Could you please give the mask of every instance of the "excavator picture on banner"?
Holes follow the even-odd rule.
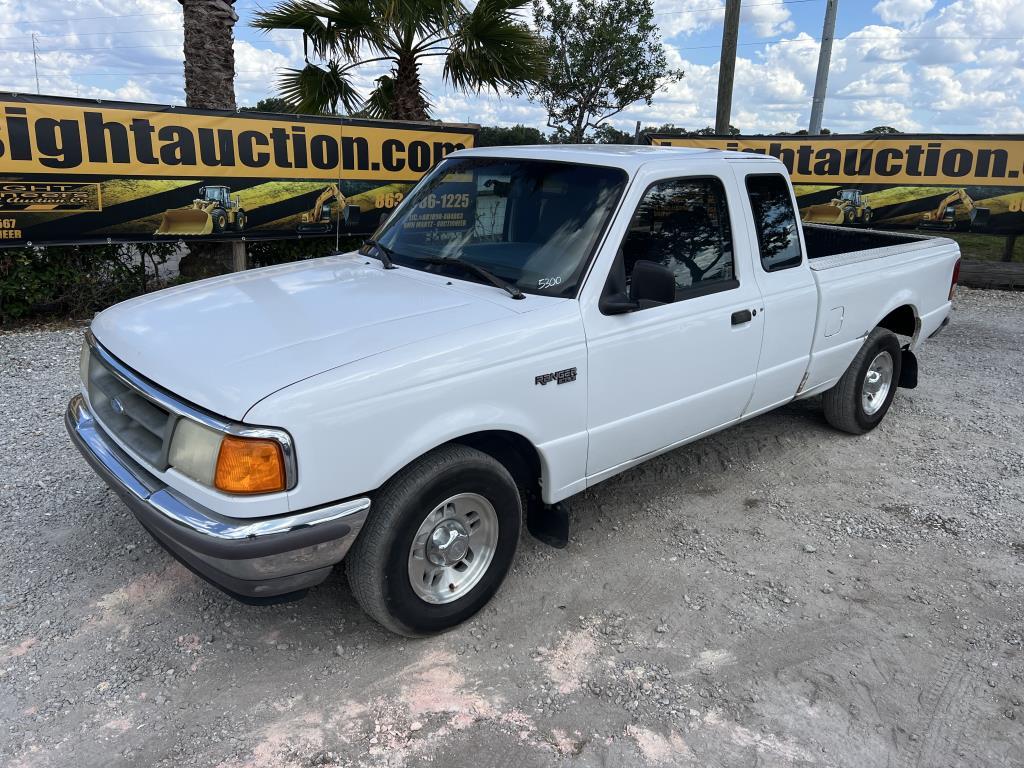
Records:
[[[965,189],[960,188],[954,191],[941,200],[935,211],[926,212],[918,224],[918,228],[924,229],[954,231],[959,228],[961,223],[968,223],[963,217],[958,218],[958,213],[962,210],[967,212],[969,219],[969,230],[974,231],[984,231],[988,229],[991,212],[989,208],[978,206]]]
[[[314,204],[313,208],[301,215],[301,221],[297,228],[298,233],[327,233],[334,229],[335,210],[341,209],[345,225],[353,225],[357,223],[360,207],[353,205],[347,205],[346,198],[336,183],[331,183],[320,194]]]

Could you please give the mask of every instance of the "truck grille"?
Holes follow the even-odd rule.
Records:
[[[90,405],[95,416],[107,432],[118,439],[140,458],[159,471],[167,470],[169,444],[177,417],[145,397],[113,372],[96,354],[91,354],[89,360],[86,386]]]

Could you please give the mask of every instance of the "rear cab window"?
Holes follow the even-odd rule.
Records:
[[[757,236],[762,268],[768,273],[800,266],[803,260],[796,214],[787,180],[780,174],[747,175],[746,185]]]

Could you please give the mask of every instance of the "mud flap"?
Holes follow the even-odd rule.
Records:
[[[914,353],[908,348],[903,348],[901,358],[901,369],[898,387],[902,388],[913,389],[917,387],[918,381],[918,362]]]
[[[529,504],[527,510],[527,528],[531,535],[543,543],[562,550],[567,547],[569,539],[569,501],[563,501],[550,505],[544,504],[539,502]]]

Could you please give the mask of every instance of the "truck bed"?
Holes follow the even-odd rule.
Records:
[[[804,224],[804,236],[811,270],[821,270],[878,259],[897,254],[905,254],[934,247],[947,240],[926,235],[892,232],[868,229],[854,229],[846,227],[817,224]]]
[[[830,387],[844,372],[869,331],[893,310],[902,307],[912,309],[912,321],[903,332],[913,348],[935,331],[948,313],[951,276],[959,253],[958,244],[947,238],[820,225],[806,225],[804,231],[810,267],[818,288],[818,323],[805,392],[818,392]]]

